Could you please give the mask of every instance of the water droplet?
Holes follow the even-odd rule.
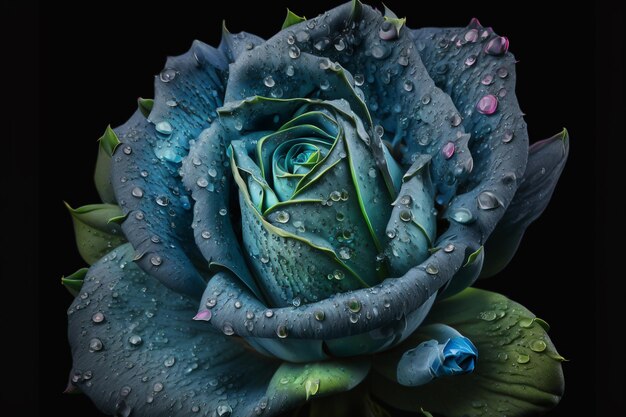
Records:
[[[385,56],[386,52],[386,49],[381,45],[374,45],[372,48],[371,53],[374,58],[381,59]]]
[[[132,411],[132,408],[127,404],[125,400],[120,400],[115,406],[115,416],[118,417],[129,417]]]
[[[425,269],[426,272],[431,275],[435,275],[438,274],[439,271],[437,267],[433,264],[428,264]]]
[[[384,40],[392,40],[396,38],[398,34],[396,27],[392,23],[388,21],[384,21],[379,30],[379,37]]]
[[[176,362],[176,358],[172,356],[171,356],[164,360],[164,366],[168,367],[172,367],[175,363]]]
[[[330,42],[331,41],[327,38],[323,38],[318,41],[314,43],[314,48],[318,50],[319,51],[321,51],[327,47]]]
[[[336,220],[341,222],[342,221],[345,219],[345,215],[343,213],[339,212],[337,212],[336,215]]]
[[[404,222],[407,222],[411,221],[412,217],[412,215],[410,211],[408,210],[402,210],[399,215],[400,219]]]
[[[227,214],[227,210],[226,208],[222,208],[219,210],[219,214],[222,216],[226,216]]]
[[[350,300],[349,298],[347,305],[349,310],[354,313],[358,313],[361,309],[361,304],[359,300],[355,298],[351,298]]]
[[[195,413],[199,412],[200,411],[200,407],[196,405],[194,405],[193,407],[192,405],[191,411]]]
[[[202,231],[201,236],[204,239],[209,239],[211,238],[211,234],[210,231],[204,230],[206,231]]]
[[[223,325],[222,330],[225,335],[230,336],[234,334],[234,330],[231,324],[227,322],[226,321]]]
[[[293,45],[294,44],[296,40],[293,34],[291,34],[287,36],[287,42],[289,45]]]
[[[170,100],[172,99],[166,101],[166,105],[170,107],[176,107],[178,103],[174,100]]]
[[[131,192],[132,196],[139,198],[143,197],[144,193],[142,189],[138,187],[134,187]]]
[[[396,234],[396,233],[395,229],[390,229],[386,231],[386,235],[391,239],[395,238]]]
[[[451,216],[452,220],[453,220],[459,223],[465,224],[469,223],[473,220],[473,216],[472,214],[468,209],[464,208],[458,208]]]
[[[267,264],[269,262],[269,258],[268,256],[264,254],[265,255],[261,255],[260,260],[263,264]]]
[[[343,246],[339,248],[339,255],[341,259],[347,260],[351,258],[351,254],[349,248]]]
[[[355,74],[354,77],[354,82],[356,86],[361,86],[363,85],[365,80],[363,75],[361,74]]]
[[[302,30],[297,33],[296,34],[296,40],[299,42],[307,42],[310,38],[310,36],[306,31]]]
[[[464,60],[465,65],[470,66],[474,65],[477,59],[477,56],[475,55],[470,55]]]
[[[169,205],[169,199],[165,196],[158,196],[155,201],[160,206],[164,207]]]
[[[162,263],[162,259],[159,255],[151,257],[150,261],[152,265],[156,266],[160,266]]]
[[[289,52],[288,53],[290,58],[295,59],[296,59],[300,56],[301,52],[299,48],[298,47],[294,45],[289,48]]]
[[[343,38],[340,38],[334,45],[334,46],[337,51],[341,51],[345,50],[346,46],[346,43]]]
[[[453,252],[455,250],[455,246],[451,243],[449,243],[443,248],[444,252],[449,253]]]
[[[101,312],[97,312],[92,315],[92,322],[96,324],[100,324],[100,323],[104,322],[105,318],[104,314]]]
[[[151,236],[150,240],[152,241],[150,242],[156,243],[160,243],[160,241],[161,241],[159,237],[155,235],[154,235],[152,236]]]
[[[290,216],[288,212],[284,211],[277,211],[275,217],[277,222],[284,224],[288,222],[290,218]]]
[[[200,310],[193,318],[193,320],[200,321],[207,321],[211,320],[211,316],[212,316],[211,310]]]
[[[462,121],[462,120],[461,116],[457,113],[455,113],[451,116],[450,120],[451,126],[456,127],[460,125]]]
[[[159,382],[156,382],[153,386],[153,391],[155,392],[159,392],[163,390],[164,388],[164,387],[163,383]]]
[[[508,359],[508,354],[504,352],[500,352],[499,354],[498,352],[497,358],[499,361],[504,362]]]
[[[486,321],[492,321],[496,319],[497,317],[496,311],[491,310],[489,311],[484,311],[479,313],[479,319]]]
[[[505,78],[508,76],[508,72],[507,68],[503,67],[501,67],[497,69],[496,74],[501,78]]]
[[[167,121],[160,121],[162,122],[158,122],[155,126],[155,129],[160,133],[166,135],[170,135],[173,131],[172,125]]]
[[[482,114],[489,115],[494,114],[498,106],[498,102],[497,98],[493,95],[489,94],[490,95],[486,95],[479,100],[476,106],[477,111]]]
[[[403,85],[404,90],[408,92],[412,91],[413,89],[413,82],[410,80],[406,80]]]
[[[171,81],[174,80],[177,74],[176,70],[175,70],[171,68],[165,68],[160,72],[159,77],[162,82],[166,83]]]
[[[293,66],[292,65],[288,65],[290,66],[287,66],[286,71],[285,71],[287,76],[291,77],[292,76],[295,74],[295,70]]]
[[[140,172],[140,176],[144,178],[148,177],[149,173],[147,172],[149,171],[143,170]]]
[[[409,62],[409,58],[408,57],[404,55],[400,55],[398,58],[398,64],[402,66],[408,66]]]
[[[481,84],[486,85],[491,85],[493,82],[493,75],[489,74],[488,74],[484,76],[481,81]]]
[[[449,159],[454,155],[455,149],[455,144],[452,142],[448,142],[443,146],[442,151],[442,153],[445,159]]]
[[[325,318],[325,314],[323,310],[316,310],[314,313],[314,318],[318,321],[323,321]]]
[[[341,280],[345,277],[344,273],[340,270],[334,270],[333,274],[333,278],[336,280]]]
[[[412,202],[412,197],[409,195],[402,195],[399,200],[400,204],[406,205],[410,205]]]
[[[270,318],[272,318],[274,316],[274,312],[270,309],[269,309],[264,312],[265,317]]]
[[[274,87],[275,83],[275,82],[272,76],[270,75],[269,75],[264,78],[264,83],[266,87],[270,88]]]
[[[104,346],[103,345],[102,341],[98,338],[92,338],[89,343],[89,351],[92,352],[97,352],[102,350]]]
[[[143,342],[141,336],[137,335],[131,335],[128,340],[130,344],[134,346],[138,346],[142,344]]]
[[[234,307],[237,309],[240,309],[242,306],[242,302],[240,300],[236,300],[234,303]]]
[[[123,153],[127,155],[130,155],[132,152],[132,148],[129,146],[125,146],[123,149]]]
[[[300,297],[294,297],[292,301],[292,305],[295,307],[299,307],[301,305],[301,301],[302,302]]]
[[[203,177],[201,177],[197,179],[196,183],[199,187],[204,188],[208,186],[208,184],[209,184],[207,179]]]
[[[489,41],[486,45],[484,49],[484,53],[491,55],[500,55],[504,54],[508,51],[509,45],[509,40],[505,37],[497,36]]]
[[[329,89],[330,85],[330,82],[326,79],[325,79],[320,82],[320,89],[324,91]]]
[[[205,304],[208,308],[212,308],[216,305],[217,301],[216,298],[209,298],[211,299],[207,299],[206,304]]]
[[[288,334],[287,327],[283,324],[277,326],[276,331],[277,336],[282,339],[286,338]]]
[[[431,102],[431,98],[430,95],[426,94],[421,99],[421,103],[424,105],[426,105],[430,103]]]
[[[135,214],[135,218],[138,220],[143,220],[145,216],[143,212],[141,211],[137,211]]]
[[[478,30],[476,29],[471,29],[465,33],[464,36],[465,41],[474,43],[475,42],[476,42],[479,36]]]
[[[517,361],[517,362],[521,364],[525,364],[529,362],[530,361],[530,357],[528,355],[524,354],[518,354]]]
[[[489,191],[485,191],[480,193],[477,197],[478,207],[484,210],[489,210],[494,209],[502,205],[500,201],[496,195]]]

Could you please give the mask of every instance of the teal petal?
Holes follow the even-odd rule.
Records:
[[[68,311],[70,342],[72,346],[73,367],[71,374],[72,385],[81,389],[105,414],[128,415],[139,417],[170,415],[174,410],[179,415],[256,415],[275,416],[305,402],[309,398],[337,393],[351,389],[364,379],[369,369],[368,360],[333,361],[303,365],[287,365],[254,352],[232,338],[209,331],[204,322],[191,320],[196,310],[194,301],[171,291],[144,273],[132,262],[133,250],[130,245],[122,245],[91,267],[81,291],[85,296],[77,297]]]
[[[241,32],[234,34],[230,33],[226,27],[226,23],[223,21],[222,30],[222,37],[218,48],[226,57],[231,63],[236,61],[240,55],[264,42],[264,40],[256,35],[245,32]]]
[[[515,94],[515,58],[505,47],[498,51],[486,51],[486,46],[502,40],[508,47],[508,40],[501,38],[490,28],[482,27],[476,19],[465,28],[427,28],[416,30],[411,33],[422,61],[437,86],[450,96],[462,117],[455,119],[471,136],[468,147],[474,162],[469,166],[459,160],[466,151],[456,147],[442,148],[444,154],[449,156],[448,164],[465,173],[455,181],[464,185],[465,193],[455,196],[444,215],[453,222],[460,220],[466,225],[467,211],[480,230],[481,240],[478,245],[483,244],[502,216],[516,191],[516,185],[510,178],[521,178],[526,165],[527,157],[528,135],[525,122]],[[493,105],[487,112],[479,110],[481,101]],[[447,201],[444,194],[440,201]]]
[[[436,218],[434,204],[434,191],[429,172],[430,155],[420,155],[403,177],[403,183],[398,197],[393,203],[394,208],[389,219],[386,229],[388,241],[386,256],[389,261],[391,273],[397,276],[402,275],[412,267],[422,262],[429,256],[431,247],[436,235]]]
[[[92,264],[112,249],[126,242],[126,239],[119,225],[109,221],[112,218],[119,216],[122,212],[117,205],[107,204],[96,204],[83,206],[73,210],[66,202],[65,204],[72,217],[77,245],[80,255],[88,264]]]
[[[194,201],[193,220],[192,225],[196,244],[209,266],[210,270],[214,272],[224,268],[228,269],[241,279],[256,296],[262,299],[262,294],[249,270],[234,231],[228,211],[229,207],[229,191],[234,185],[230,174],[229,159],[226,153],[226,146],[227,140],[219,124],[213,124],[210,128],[202,132],[191,148],[189,154],[183,162],[182,169],[183,181],[187,189],[191,190],[191,194]]]
[[[187,154],[190,140],[196,139],[217,115],[215,111],[222,101],[228,65],[226,57],[218,50],[196,41],[188,52],[180,56],[169,58],[165,67],[155,80],[155,97],[153,107],[147,120],[139,110],[129,121],[114,130],[122,144],[117,148],[112,161],[112,181],[117,199],[124,214],[128,215],[122,227],[138,254],[137,263],[146,271],[176,291],[197,297],[202,294],[208,273],[206,263],[194,242],[192,224],[191,197],[183,185],[179,173],[180,163]]]

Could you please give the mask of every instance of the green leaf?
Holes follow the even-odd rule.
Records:
[[[137,101],[138,103],[138,108],[143,115],[146,119],[149,115],[152,109],[154,104],[154,100],[152,99],[146,99],[139,97]]]
[[[111,219],[122,215],[122,211],[118,206],[110,204],[98,204],[88,205],[75,209],[64,203],[72,216],[77,244],[80,255],[90,265],[94,263],[108,252],[126,241],[121,229],[117,223],[108,221]]]
[[[94,174],[94,182],[99,195],[101,199],[104,203],[112,204],[116,202],[115,196],[111,182],[111,157],[120,142],[116,134],[108,125],[104,133],[99,139],[99,148],[95,171]]]
[[[305,364],[283,363],[273,376],[266,393],[268,397],[282,404],[287,408],[312,399],[351,390],[359,384],[368,374],[370,367],[369,359],[357,359],[355,360],[346,360],[328,361]]]
[[[83,282],[89,268],[81,268],[67,277],[63,276],[61,279],[61,282],[71,294],[75,297],[77,296],[81,288],[82,288]]]
[[[436,304],[428,317],[428,322],[440,322],[451,326],[472,340],[478,349],[479,354],[475,371],[471,374],[439,379],[420,387],[404,387],[377,374],[372,383],[374,395],[399,408],[418,412],[422,408],[451,417],[470,416],[524,416],[544,413],[558,403],[563,393],[564,386],[561,364],[563,359],[557,352],[541,323],[524,307],[499,294],[469,287],[464,291]],[[406,349],[415,345],[417,336],[412,336],[396,349]]]
[[[283,30],[291,26],[302,22],[306,20],[306,18],[305,17],[301,17],[292,12],[291,10],[287,9],[287,14],[283,24],[282,27]]]

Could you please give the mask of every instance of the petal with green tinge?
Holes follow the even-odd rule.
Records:
[[[113,204],[116,203],[113,187],[111,183],[111,157],[120,142],[112,128],[108,126],[104,133],[99,139],[99,147],[95,171],[94,174],[94,182],[98,193],[103,203]]]
[[[110,219],[121,215],[121,210],[118,205],[108,204],[96,204],[83,206],[73,210],[66,202],[65,204],[72,217],[77,245],[80,255],[87,263],[91,265],[112,249],[126,242],[126,239],[119,225],[114,222],[109,222]]]
[[[87,274],[88,268],[82,268],[66,277],[64,275],[61,279],[61,283],[65,286],[72,296],[76,297],[81,289],[84,281],[85,275]]]
[[[417,412],[422,408],[450,417],[472,416],[524,416],[544,413],[556,405],[563,394],[564,385],[561,364],[562,358],[557,352],[541,322],[527,309],[499,294],[470,288],[458,294],[436,304],[428,317],[428,323],[443,323],[454,328],[471,340],[477,348],[479,356],[474,373],[438,379],[428,384],[415,388],[404,387],[380,374],[371,377],[371,385],[375,395],[398,408]],[[392,351],[403,351],[416,345],[413,336]]]

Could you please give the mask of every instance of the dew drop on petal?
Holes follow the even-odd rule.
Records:
[[[171,81],[175,79],[176,75],[176,70],[175,70],[171,68],[165,68],[160,72],[159,77],[162,82],[166,83]]]
[[[455,150],[455,146],[453,142],[448,142],[443,146],[442,151],[442,153],[445,159],[450,159],[454,154]]]
[[[476,106],[477,111],[482,114],[489,115],[494,114],[498,106],[498,102],[497,98],[493,95],[489,94],[482,97],[478,102]]]
[[[272,76],[271,75],[264,77],[264,82],[265,86],[270,88],[274,86],[275,84],[275,82]]]

